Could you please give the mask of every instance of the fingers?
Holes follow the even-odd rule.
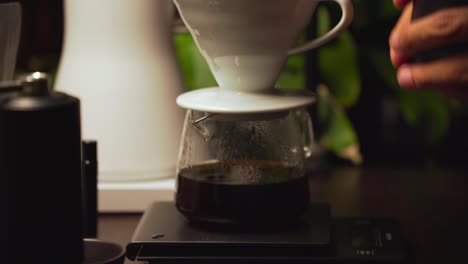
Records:
[[[391,48],[390,52],[390,56],[392,64],[396,67],[398,67],[408,62],[409,60],[409,58],[403,55],[401,55],[397,53],[393,50]]]
[[[468,7],[463,7],[451,8],[439,11],[433,14],[411,22],[412,3],[405,8],[401,18],[391,35],[390,40],[390,47],[393,51],[395,57],[410,57],[415,55],[420,52],[443,47],[464,42],[468,42]]]
[[[468,43],[468,6],[455,8],[445,9],[414,21],[412,19],[413,3],[408,0],[394,0],[395,6],[400,7],[405,6],[402,14],[389,39],[390,49],[390,54],[392,62],[398,68],[397,78],[401,87],[409,89],[415,89],[429,87],[439,88],[440,93],[447,97],[462,99],[468,99],[468,54],[461,54],[432,61],[427,63],[415,64],[408,64],[412,57],[422,52],[440,48],[453,46],[459,44]]]
[[[412,0],[393,0],[394,4],[397,8],[401,9]]]
[[[413,5],[411,2],[403,11],[401,15],[399,20],[395,26],[390,36],[389,43],[390,41],[390,50],[392,62],[396,67],[400,66],[408,60],[408,58],[404,53],[399,50],[395,49],[395,46],[399,46],[401,41],[402,35],[407,33],[406,30],[411,23],[411,19],[413,7]],[[403,38],[406,39],[407,37]]]
[[[415,89],[427,87],[458,87],[455,89],[463,89],[463,87],[468,90],[468,54],[449,57],[423,64],[407,64],[403,65],[398,69],[397,78],[400,85],[404,88],[411,89]]]

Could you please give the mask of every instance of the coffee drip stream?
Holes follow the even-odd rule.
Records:
[[[309,196],[308,183],[305,171],[305,163],[314,147],[312,124],[311,119],[305,108],[316,101],[312,93],[287,93],[273,88],[287,60],[288,54],[294,54],[317,48],[335,37],[350,24],[353,14],[353,8],[350,0],[329,0],[338,4],[342,10],[342,17],[338,24],[327,33],[298,47],[292,48],[307,25],[318,4],[319,0],[238,0],[234,1],[214,0],[174,0],[182,19],[192,35],[198,48],[208,64],[219,86],[192,91],[177,97],[177,104],[187,111],[178,159],[176,205],[180,212],[192,222],[244,226],[254,226],[266,221],[277,224],[287,223],[296,219],[309,207]]]

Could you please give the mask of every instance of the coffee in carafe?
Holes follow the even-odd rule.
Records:
[[[203,117],[204,112],[188,111],[184,128],[181,148],[179,156],[176,202],[178,210],[190,220],[195,222],[243,225],[277,225],[298,219],[309,205],[309,189],[304,167],[305,159],[310,156],[310,150],[313,144],[311,133],[310,117],[306,111],[301,109],[271,113],[250,115],[236,114],[221,114]]]
[[[300,168],[285,165],[279,162],[261,161],[232,161],[212,162],[183,169],[179,172],[178,179],[177,206],[179,210],[190,219],[197,222],[208,222],[228,224],[247,224],[252,225],[279,224],[299,217],[309,204],[309,192],[307,179]]]

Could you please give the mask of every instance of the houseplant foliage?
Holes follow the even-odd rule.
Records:
[[[375,100],[392,101],[396,107],[397,114],[400,124],[391,128],[397,130],[406,127],[402,134],[408,131],[414,132],[414,137],[423,142],[417,146],[422,148],[421,152],[427,152],[426,163],[430,163],[435,153],[440,146],[446,143],[447,136],[451,131],[451,123],[454,119],[454,115],[463,116],[466,112],[462,104],[444,98],[434,89],[425,89],[409,91],[400,88],[396,79],[396,71],[392,64],[389,56],[388,37],[400,14],[391,1],[358,0],[354,1],[356,15],[351,27],[333,42],[318,49],[318,58],[320,81],[324,86],[318,90],[318,113],[320,125],[323,130],[321,143],[324,147],[340,156],[356,161],[356,156],[351,155],[347,152],[351,146],[359,146],[359,132],[357,137],[350,137],[354,130],[352,113],[358,104],[368,104],[359,101],[366,93],[377,94]],[[318,34],[324,34],[341,16],[339,9],[335,6],[326,4],[320,7],[317,14],[317,22]],[[323,105],[334,105],[337,112],[341,110],[345,113],[332,115],[327,112],[321,110]],[[321,95],[327,86],[329,91],[327,96]],[[399,134],[391,130],[383,132]],[[392,123],[388,119],[381,122]],[[376,111],[369,107],[368,111]],[[388,118],[382,114],[382,119]]]

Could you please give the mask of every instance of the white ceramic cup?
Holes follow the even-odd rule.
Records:
[[[228,89],[249,92],[263,92],[272,89],[286,63],[288,55],[295,54],[319,47],[335,37],[349,25],[353,16],[353,7],[350,0],[174,0],[183,20],[194,38],[197,45],[208,64],[221,89]],[[298,47],[292,48],[296,45],[301,32],[305,29],[317,6],[320,1],[333,1],[338,3],[342,10],[342,17],[339,23],[327,33]]]

